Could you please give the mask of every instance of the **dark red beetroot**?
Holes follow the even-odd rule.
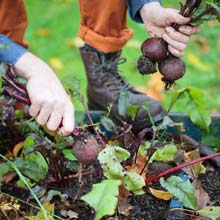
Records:
[[[149,58],[143,55],[141,56],[140,56],[137,62],[137,67],[139,71],[142,75],[149,74],[151,74],[157,72],[156,65],[156,63],[151,61]]]
[[[158,67],[160,72],[163,76],[162,80],[165,82],[165,89],[170,89],[170,88],[175,82],[177,80],[183,76],[185,72],[186,67],[184,62],[180,59],[175,57],[170,57],[166,59],[159,63]]]
[[[168,47],[166,42],[161,38],[149,38],[143,42],[141,46],[141,50],[144,56],[148,57],[151,61],[158,62],[159,62],[166,58],[168,51]]]
[[[82,133],[78,136],[74,137],[74,142],[72,146],[72,149],[73,153],[78,160],[83,163],[88,163],[94,161],[97,157],[100,150],[100,147],[96,139],[93,135],[88,132],[83,132],[85,133]]]

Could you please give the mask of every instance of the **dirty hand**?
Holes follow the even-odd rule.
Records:
[[[184,55],[184,51],[188,42],[190,41],[190,36],[193,34],[199,33],[201,30],[200,26],[191,26],[185,25],[190,22],[190,18],[186,18],[180,15],[175,9],[169,8],[164,8],[157,2],[150,2],[152,3],[147,3],[140,9],[140,13],[144,23],[147,30],[151,36],[155,36],[162,37],[168,44],[168,48],[171,53],[176,57],[180,57]],[[174,30],[171,26],[172,23],[180,24],[181,26],[178,31]]]
[[[37,122],[41,125],[45,125],[51,130],[57,130],[59,127],[59,133],[62,135],[67,135],[71,133],[74,128],[74,108],[61,83],[53,71],[48,65],[38,58],[32,54],[28,52],[23,55],[17,62],[14,67],[17,75],[22,77],[27,80],[27,88],[28,94],[32,104],[29,109],[30,116],[36,117]],[[61,128],[59,126],[62,124]]]

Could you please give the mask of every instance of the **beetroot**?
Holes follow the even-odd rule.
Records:
[[[142,75],[149,74],[151,74],[157,72],[156,65],[156,63],[151,61],[149,58],[143,55],[138,59],[137,66],[137,67],[139,71]]]
[[[78,136],[74,137],[74,142],[72,146],[72,151],[75,156],[78,160],[79,161],[83,163],[88,163],[94,161],[97,157],[100,150],[100,147],[94,135],[93,135],[88,132],[83,132],[85,133],[82,133]]]
[[[171,56],[159,63],[158,67],[160,72],[163,76],[162,80],[165,82],[165,89],[170,89],[170,88],[175,82],[177,80],[183,76],[185,72],[186,68],[185,63],[180,59],[176,57]]]
[[[150,38],[144,41],[141,46],[141,50],[144,56],[148,57],[151,61],[158,62],[159,62],[166,58],[168,52],[168,48],[167,44],[162,38],[158,38],[154,37],[155,38]]]

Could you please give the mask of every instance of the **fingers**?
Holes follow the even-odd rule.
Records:
[[[197,34],[201,32],[201,27],[199,26],[181,26],[178,30],[180,31],[178,32],[182,32],[181,33],[189,36],[193,34]]]
[[[63,118],[62,122],[63,126],[64,127],[60,128],[59,133],[64,136],[68,135],[69,134],[73,131],[75,125],[74,122],[75,121],[74,114],[74,108],[70,101],[68,105],[67,103],[65,110],[64,111]]]
[[[174,30],[173,28],[169,27],[168,26],[165,30],[165,33],[163,35],[163,39],[167,42],[169,46],[168,47],[169,51],[175,56],[180,57],[184,55],[184,51],[186,47],[186,44],[189,42],[190,38],[190,37],[179,32]]]
[[[165,8],[164,10],[165,14],[165,20],[167,21],[165,21],[167,25],[170,25],[174,23],[181,25],[185,25],[189,23],[190,22],[190,18],[183,17],[183,16],[178,13],[180,12],[178,12],[174,9],[169,8]]]
[[[50,116],[51,112],[52,104],[51,104],[46,103],[42,105],[40,112],[36,118],[36,121],[39,123],[37,124],[44,125],[47,123],[47,122]]]
[[[169,45],[168,44],[168,49],[171,53],[172,54],[176,57],[183,57],[184,55],[184,51],[177,50],[177,49]]]
[[[176,13],[175,18],[174,16],[173,23],[175,23],[181,25],[182,25],[186,24],[190,22],[190,18],[183,17],[183,16],[178,13]]]
[[[53,130],[53,131],[57,130],[60,126],[62,123],[62,126],[59,131],[60,134],[64,136],[68,135],[73,131],[74,127],[74,107],[68,97],[65,102],[58,101],[54,102],[45,102],[42,104],[39,102],[34,101],[29,110],[30,115],[34,117],[36,117],[36,121],[37,121],[39,125],[46,125],[49,130]]]

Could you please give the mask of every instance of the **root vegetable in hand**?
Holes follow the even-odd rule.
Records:
[[[141,74],[148,74],[156,72],[156,65],[158,64],[159,71],[163,76],[162,80],[165,82],[165,89],[169,90],[174,83],[175,85],[175,81],[179,79],[183,76],[185,72],[186,66],[182,60],[172,55],[168,52],[168,46],[166,42],[161,38],[152,37],[144,41],[141,46],[141,50],[143,55],[139,58],[137,65],[138,69]],[[180,3],[181,8],[180,9],[180,15],[185,17],[190,18],[190,23],[187,25],[192,25],[196,22],[201,24],[203,21],[210,20],[216,20],[220,21],[220,0],[214,0],[209,2],[200,0],[186,0],[184,4]],[[178,30],[180,26],[179,24],[172,24],[171,26],[176,30]]]
[[[152,61],[147,57],[143,55],[144,56],[142,56],[138,59],[137,66],[139,70],[139,72],[143,75],[147,74],[151,74],[157,72],[156,63]]]
[[[172,86],[175,81],[179,79],[184,75],[186,67],[185,63],[180,59],[176,57],[171,56],[159,63],[159,65],[158,65],[160,73],[163,75],[162,81],[166,82],[165,83],[165,89],[167,89],[167,90]]]
[[[167,55],[168,51],[168,46],[166,42],[161,38],[152,37],[154,38],[150,38],[144,41],[141,46],[141,50],[144,56],[148,57],[151,61],[158,62],[159,62],[165,59]]]

